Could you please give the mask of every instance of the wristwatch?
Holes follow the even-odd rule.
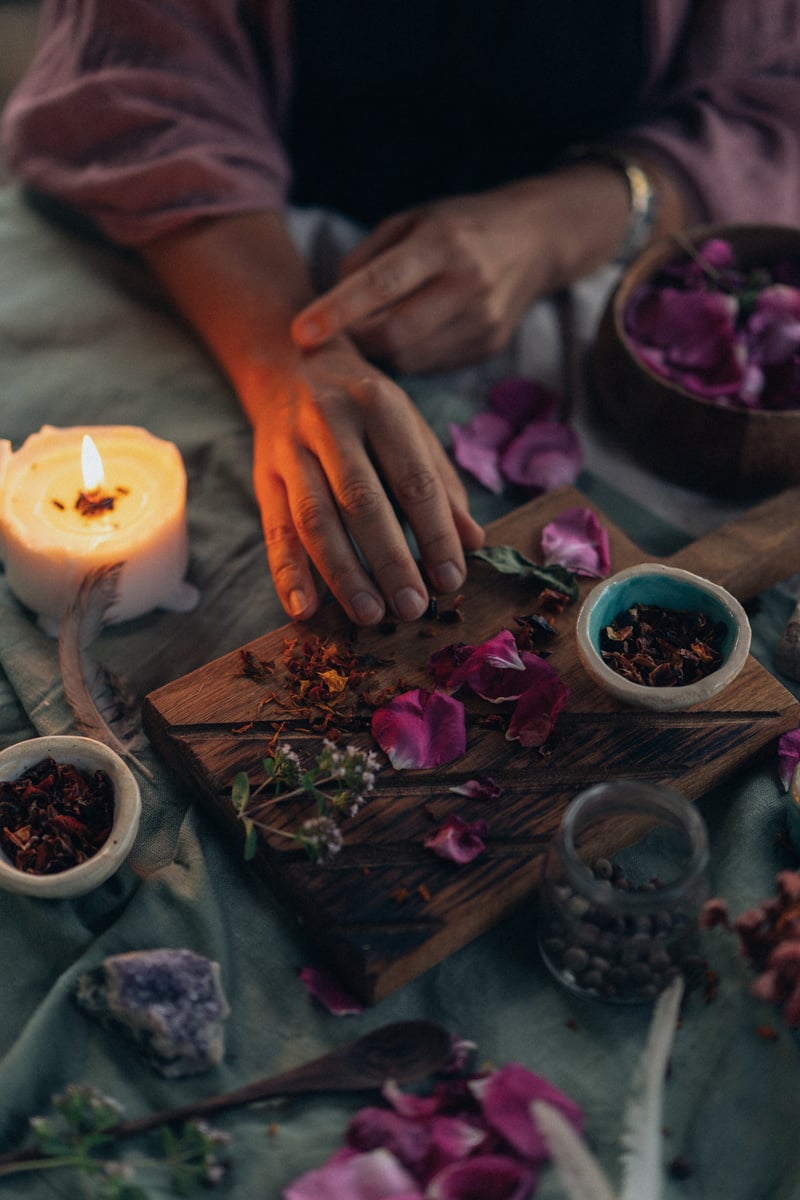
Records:
[[[629,217],[622,243],[613,260],[615,265],[626,266],[643,250],[650,240],[654,228],[657,212],[657,192],[655,184],[645,168],[629,158],[622,152],[612,147],[591,145],[573,148],[559,159],[559,164],[574,165],[583,162],[600,162],[614,168],[624,176],[629,192]]]

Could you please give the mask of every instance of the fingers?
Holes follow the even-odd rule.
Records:
[[[341,404],[307,419],[303,434],[277,446],[272,427],[256,438],[264,447],[256,480],[269,561],[278,596],[289,614],[297,619],[310,618],[319,603],[312,562],[354,623],[369,626],[381,620],[387,608],[403,622],[422,617],[429,604],[429,586],[411,552],[392,499],[412,527],[430,586],[441,593],[456,591],[465,578],[464,544],[472,549],[482,543],[482,531],[469,516],[464,491],[443,449],[401,390],[378,375],[363,379],[351,390],[349,407]]]
[[[348,276],[404,237],[414,226],[419,218],[415,209],[388,217],[367,233],[339,262],[339,277],[343,278]]]
[[[352,621],[359,625],[374,625],[385,616],[387,602],[396,616],[406,622],[420,617],[429,605],[428,591],[382,483],[359,438],[340,427],[334,434],[321,433],[315,454],[302,446],[284,446],[282,452],[270,448],[270,467],[258,472],[256,485],[270,568],[278,595],[286,611],[297,620],[312,616],[319,602],[310,566],[312,562]]]
[[[361,565],[344,528],[326,484],[321,476],[317,482],[289,495],[283,483],[273,477],[272,485],[260,489],[260,499],[265,540],[271,574],[280,600],[289,615],[298,620],[309,619],[318,608],[319,599],[310,564],[313,560],[331,590],[354,623],[367,626],[377,623],[385,614],[385,602],[379,590]]]
[[[434,590],[445,593],[454,591],[462,585],[466,572],[462,541],[454,515],[455,508],[466,514],[466,502],[463,490],[440,444],[403,392],[387,380],[373,378],[362,381],[359,397],[369,415],[368,440],[389,492],[413,531],[427,577]],[[467,524],[469,540],[483,537],[478,527]],[[379,567],[376,572],[379,583],[383,586]],[[358,537],[358,527],[352,524],[353,531]]]
[[[400,304],[353,327],[349,334],[366,358],[400,374],[413,374],[456,369],[479,362],[503,350],[512,330],[493,320],[477,298],[472,305],[463,306],[463,294],[457,294],[440,278]]]
[[[393,245],[364,264],[310,304],[295,317],[291,329],[293,341],[302,349],[311,349],[330,341],[333,337],[410,295],[439,273],[442,267],[442,252],[433,246],[425,248],[422,240],[415,242],[409,240]]]

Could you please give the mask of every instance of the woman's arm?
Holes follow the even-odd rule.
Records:
[[[453,367],[481,359],[506,345],[527,307],[539,297],[578,280],[613,259],[622,239],[630,201],[622,173],[601,160],[608,146],[645,166],[657,193],[657,217],[651,236],[658,237],[699,221],[800,221],[800,0],[736,0],[736,4],[712,0],[654,0],[648,7],[652,72],[639,123],[626,130],[610,131],[596,163],[587,162],[479,195],[442,201],[389,219],[369,234],[344,264],[343,281],[301,312],[292,329],[298,346],[313,347],[347,329],[367,354],[405,371]]]
[[[419,616],[428,605],[428,585],[444,593],[459,588],[465,573],[463,546],[479,545],[483,534],[468,515],[464,491],[442,448],[406,395],[362,356],[344,336],[319,353],[301,353],[290,342],[291,318],[314,295],[302,261],[287,236],[280,214],[289,174],[273,121],[286,61],[284,0],[254,3],[273,50],[269,87],[243,22],[239,0],[192,0],[182,5],[153,0],[45,0],[41,47],[31,70],[7,110],[5,128],[11,160],[27,181],[87,214],[111,239],[137,248],[230,378],[254,430],[254,479],[272,572],[281,602],[294,617],[309,617],[319,603],[315,566],[353,620],[363,625],[380,620],[387,605],[403,620]],[[411,555],[400,519],[408,520],[421,549],[422,571]]]
[[[282,207],[288,186],[289,166],[276,130],[285,98],[288,47],[280,20],[285,0],[262,0],[257,6],[263,24],[264,53],[272,52],[268,71],[241,18],[246,2],[226,0],[42,0],[38,46],[30,68],[3,111],[2,132],[8,163],[27,183],[87,216],[112,242],[136,247],[199,219]]]
[[[443,200],[388,219],[368,234],[343,263],[343,281],[307,306],[292,325],[297,344],[308,349],[347,329],[367,355],[402,372],[440,370],[480,361],[504,348],[533,301],[572,283],[613,260],[622,245],[630,213],[630,191],[623,171],[600,156],[481,194]],[[647,170],[657,194],[655,234],[662,235],[684,226],[688,216],[683,195],[667,173],[648,163]]]
[[[149,243],[142,251],[150,266],[230,377],[254,430],[254,479],[273,579],[283,605],[294,618],[310,617],[319,602],[312,563],[356,624],[374,624],[382,618],[386,606],[403,621],[421,617],[428,605],[428,587],[445,594],[459,588],[465,576],[464,548],[478,548],[483,533],[469,515],[464,490],[441,445],[404,392],[365,360],[346,337],[339,337],[319,351],[302,352],[293,345],[289,332],[291,319],[312,293],[303,262],[286,234],[280,214],[265,212],[198,223]],[[413,560],[394,503],[413,531],[421,553],[422,571]]]

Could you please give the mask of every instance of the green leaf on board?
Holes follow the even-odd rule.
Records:
[[[533,580],[538,583],[540,589],[551,588],[564,594],[574,601],[578,594],[577,579],[573,573],[558,565],[544,567],[535,563],[513,547],[506,545],[486,546],[470,553],[469,557],[478,559],[485,562],[499,572]]]

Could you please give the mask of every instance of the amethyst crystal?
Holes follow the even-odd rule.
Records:
[[[202,1072],[221,1062],[224,1055],[223,1023],[230,1010],[220,982],[219,964],[187,949],[156,949],[130,952],[107,957],[100,966],[79,977],[75,998],[83,1010],[106,1027],[120,1032],[133,1041],[151,1064],[164,1076],[177,1078]]]

